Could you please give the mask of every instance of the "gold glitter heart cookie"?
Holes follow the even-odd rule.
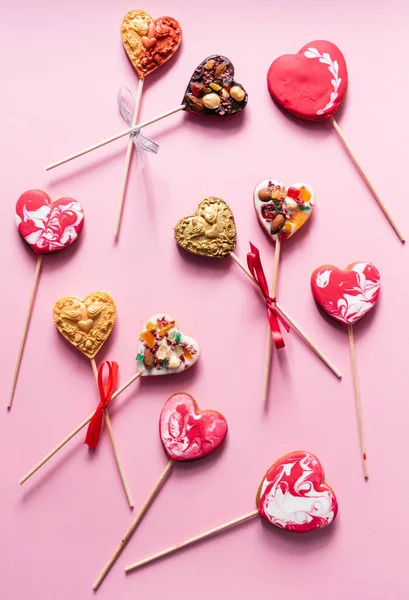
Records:
[[[90,359],[94,358],[112,331],[116,316],[116,307],[113,299],[106,292],[94,292],[82,299],[76,296],[69,296],[63,297],[56,301],[53,310],[53,319],[60,333],[73,345]]]
[[[200,202],[194,215],[183,218],[178,222],[174,229],[174,236],[179,246],[188,251],[195,254],[215,258],[220,258],[228,256],[233,252],[236,246],[236,227],[232,211],[224,200],[216,197],[208,197]]]

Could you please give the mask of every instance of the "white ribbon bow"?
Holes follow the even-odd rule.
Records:
[[[144,168],[146,159],[146,152],[157,154],[159,149],[159,145],[147,137],[140,133],[138,126],[132,126],[132,122],[135,102],[132,92],[126,87],[120,87],[118,94],[118,104],[121,115],[130,129],[130,134],[132,135],[134,144],[136,149],[137,159],[137,174]],[[131,101],[131,105],[128,105],[125,96],[126,92]]]

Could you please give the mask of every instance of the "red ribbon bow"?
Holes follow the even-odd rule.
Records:
[[[256,281],[266,302],[268,319],[272,333],[274,343],[276,348],[281,350],[285,345],[284,340],[280,328],[280,321],[288,333],[290,329],[289,325],[278,311],[275,305],[276,298],[270,297],[266,279],[261,262],[259,251],[250,241],[251,252],[247,253],[247,262],[249,270]]]
[[[104,360],[101,364],[98,370],[98,385],[100,397],[100,401],[94,414],[88,426],[85,442],[89,447],[95,449],[98,443],[100,435],[104,410],[107,408],[112,396],[115,386],[118,373],[118,363]],[[104,386],[103,377],[103,372],[106,365],[109,371]]]

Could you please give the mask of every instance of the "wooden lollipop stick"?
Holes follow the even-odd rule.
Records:
[[[343,134],[341,129],[335,119],[331,116],[331,122],[338,136],[356,168],[376,201],[401,242],[404,242],[405,240],[397,225],[390,214],[386,206],[383,202],[373,186],[365,172],[364,172],[355,155],[351,149]]]
[[[123,206],[127,184],[128,179],[128,175],[133,146],[133,134],[129,135],[124,170],[117,215],[116,223],[114,231],[114,237],[118,236],[121,221]],[[144,82],[144,78],[140,78],[139,80],[132,121],[132,127],[134,127],[137,121],[140,105]]]
[[[39,280],[42,263],[43,255],[39,255],[37,259],[36,267],[32,289],[30,297],[29,305],[24,325],[22,338],[21,339],[16,362],[8,401],[7,408],[11,409],[13,402],[19,372],[20,368],[30,321],[35,298]]]
[[[253,511],[205,532],[193,537],[173,546],[130,565],[125,568],[125,572],[128,573],[142,566],[159,559],[167,555],[186,547],[231,528],[237,525],[253,518],[258,515],[258,510]]]
[[[104,416],[107,429],[110,437],[111,443],[113,450],[115,459],[127,500],[130,508],[134,508],[134,505],[130,489],[124,471],[122,463],[120,459],[119,454],[110,419],[109,414],[107,409],[104,409]],[[91,358],[90,360],[95,379],[98,387],[98,370],[94,358]]]
[[[26,481],[37,471],[65,445],[80,431],[90,422],[93,416],[95,411],[94,411],[85,419],[67,436],[56,446],[24,476],[17,482],[21,485]],[[121,394],[121,393],[139,377],[141,373],[138,372],[123,384],[111,397],[111,401]]]
[[[351,363],[353,375],[354,392],[355,398],[359,440],[360,445],[363,474],[365,478],[368,478],[367,459],[363,428],[362,405],[360,391],[355,347],[353,329],[353,325],[348,325],[348,332],[350,348]]]
[[[292,328],[334,374],[334,375],[339,378],[343,377],[341,373],[326,356],[312,341],[309,337],[280,304],[276,301],[275,305],[279,313],[285,318]],[[243,271],[253,282],[258,287],[257,283],[244,263],[232,252],[230,256]]]
[[[57,161],[46,166],[44,170],[48,171],[88,153],[128,135],[130,135],[130,130],[129,128],[121,132],[103,140],[84,149]],[[137,124],[138,128],[141,129],[160,120],[161,120],[186,108],[184,104],[176,107],[144,122]]]
[[[164,482],[174,464],[174,460],[170,459],[147,499],[138,513],[113,554],[93,585],[93,589],[97,590],[100,585],[130,539],[142,520]]]
[[[270,367],[272,346],[272,333],[269,324],[267,326],[267,343],[266,348],[265,363],[263,384],[262,399],[264,403],[266,402],[269,382]],[[275,248],[274,264],[272,284],[271,291],[271,297],[274,298],[276,297],[276,293],[278,277],[279,262],[280,258],[281,242],[279,236],[276,241]]]

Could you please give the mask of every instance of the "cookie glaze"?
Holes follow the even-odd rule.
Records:
[[[142,376],[153,375],[163,375],[182,372],[195,364],[200,355],[200,348],[198,342],[180,331],[176,322],[172,317],[164,313],[154,314],[145,324],[139,338],[137,357],[137,369]]]
[[[71,198],[64,198],[54,201],[44,192],[40,190],[29,190],[21,195],[16,204],[16,211],[15,215],[17,227],[20,234],[35,254],[41,255],[59,251],[73,243],[78,237],[81,232],[84,221],[84,214],[81,205],[75,200]]]
[[[311,276],[311,287],[314,298],[319,305],[334,319],[348,325],[354,324],[369,312],[376,304],[380,290],[380,273],[373,264],[366,262],[357,262],[351,264],[344,270],[338,268],[333,265],[324,265],[316,269]]]
[[[261,516],[277,527],[294,532],[303,533],[329,526],[337,516],[338,504],[334,491],[324,482],[324,473],[321,464],[316,456],[306,451],[297,451],[286,455],[275,462],[267,472],[259,488],[257,499],[258,512]]]
[[[319,120],[331,118],[341,106],[347,90],[348,76],[346,62],[339,48],[330,42],[322,40],[316,40],[307,44],[296,54],[283,55],[274,60],[269,69],[267,77],[268,88],[274,100],[285,109],[299,118],[310,120]]]
[[[279,238],[283,240],[290,238],[307,222],[311,215],[315,204],[315,196],[311,187],[305,183],[297,183],[293,184],[287,188],[279,181],[272,179],[265,179],[256,186],[254,193],[254,205],[259,222],[262,226],[273,239],[275,241]]]
[[[221,413],[211,410],[200,410],[194,398],[187,393],[178,393],[171,396],[165,404],[161,412],[159,426],[162,443],[166,452],[170,458],[180,461],[199,459],[215,451],[225,439],[228,429],[226,420]]]

